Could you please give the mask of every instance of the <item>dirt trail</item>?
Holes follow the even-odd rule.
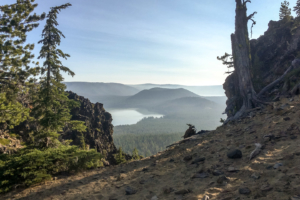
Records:
[[[134,161],[117,166],[98,169],[67,177],[57,177],[57,180],[23,190],[16,190],[8,194],[0,196],[0,199],[39,200],[61,200],[167,200],[203,200],[206,194],[212,200],[236,200],[249,199],[272,200],[300,200],[300,178],[300,100],[297,96],[294,100],[284,99],[276,103],[271,107],[250,113],[250,117],[234,124],[227,124],[206,135],[198,135],[187,139],[154,156],[149,157],[139,161]],[[227,153],[236,148],[242,152],[242,158],[233,159],[227,158]],[[249,156],[255,148],[255,143],[260,143],[262,148],[259,154],[250,161]],[[134,193],[129,195],[125,193]]]

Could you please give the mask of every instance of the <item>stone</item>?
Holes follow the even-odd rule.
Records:
[[[255,179],[259,179],[260,177],[260,175],[258,174],[253,173],[251,176],[251,178]]]
[[[128,195],[132,195],[137,193],[137,190],[129,186],[127,186],[125,190],[127,196]]]
[[[235,172],[239,171],[239,169],[234,167],[230,166],[227,171],[230,172]]]
[[[150,199],[153,200],[158,200],[158,197],[156,196],[154,196]]]
[[[215,170],[211,173],[215,176],[219,176],[225,173],[219,170]]]
[[[121,174],[117,177],[117,181],[120,181],[126,178],[128,176],[125,174]]]
[[[237,150],[233,150],[227,153],[227,157],[231,159],[237,159],[242,158],[242,152],[240,150],[236,149]]]
[[[229,180],[226,176],[222,175],[224,176],[220,176],[217,180],[217,183],[220,184],[222,184],[228,182]]]
[[[239,193],[242,194],[247,195],[251,193],[251,190],[249,188],[245,187],[246,188],[241,188],[239,189]]]
[[[273,167],[274,169],[278,169],[280,167],[284,165],[281,163],[276,163]]]
[[[195,174],[192,178],[206,178],[210,176],[206,173],[199,173]]]
[[[194,160],[191,164],[197,164],[197,163],[205,161],[205,158],[198,158]]]
[[[264,185],[260,188],[262,192],[263,191],[269,191],[273,189],[273,187],[269,185]]]
[[[169,187],[164,187],[163,190],[164,194],[169,194],[174,191],[174,189]]]
[[[300,195],[295,196],[291,197],[291,200],[300,200]]]
[[[203,195],[205,196],[201,199],[204,200],[210,200],[210,197],[206,195]]]
[[[192,156],[190,155],[186,156],[182,159],[187,162],[188,161],[192,160]]]
[[[143,168],[142,171],[144,172],[148,172],[150,170],[147,168]]]
[[[181,189],[183,190],[176,191],[175,194],[178,195],[184,195],[190,193],[190,190],[186,189]]]
[[[270,165],[265,168],[269,170],[273,168],[273,166],[271,165]]]
[[[292,136],[289,138],[293,140],[297,139],[297,136]]]

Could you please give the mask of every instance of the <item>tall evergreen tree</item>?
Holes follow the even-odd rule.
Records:
[[[291,16],[291,8],[289,8],[289,2],[285,0],[285,1],[281,3],[281,5],[279,15],[280,20],[288,16]]]
[[[24,106],[27,102],[24,102],[22,97],[26,93],[28,88],[27,86],[32,82],[29,77],[38,73],[38,68],[30,68],[31,59],[35,56],[30,52],[34,49],[34,44],[25,44],[27,35],[31,31],[39,25],[37,22],[45,17],[45,13],[40,16],[35,14],[31,14],[38,4],[33,4],[34,0],[18,0],[15,4],[0,6],[0,92],[1,110],[0,115],[2,128],[6,128],[8,124],[12,129],[12,126],[17,125],[28,118],[29,114],[29,109]],[[11,117],[13,114],[14,118]]]
[[[72,5],[68,3],[63,5],[51,8],[50,12],[46,16],[47,21],[42,33],[42,40],[38,41],[43,45],[40,52],[39,59],[45,59],[41,72],[42,76],[40,80],[40,90],[38,93],[37,98],[34,102],[33,114],[38,118],[38,124],[39,124],[35,139],[35,142],[42,147],[50,147],[59,145],[58,139],[59,135],[67,125],[72,125],[72,128],[80,131],[84,131],[86,127],[83,124],[83,122],[75,121],[71,122],[70,107],[75,105],[76,103],[68,99],[68,95],[65,91],[66,87],[62,82],[64,79],[61,72],[65,72],[72,76],[76,74],[67,67],[62,65],[62,62],[58,59],[61,58],[66,59],[71,56],[56,47],[61,44],[61,37],[65,37],[61,31],[56,28],[58,26],[57,15],[62,10]]]
[[[297,15],[298,18],[300,15],[300,0],[297,0],[296,5],[296,7],[295,5],[293,11],[295,11]]]

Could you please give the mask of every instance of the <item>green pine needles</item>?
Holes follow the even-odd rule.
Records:
[[[295,11],[298,18],[300,15],[300,0],[297,0],[296,5],[296,7],[295,5],[293,11]]]
[[[77,122],[79,121],[72,122],[71,120],[70,108],[76,104],[74,101],[68,99],[68,95],[65,91],[66,87],[62,82],[64,79],[61,73],[62,72],[68,73],[69,75],[74,76],[74,72],[67,67],[62,65],[60,58],[66,59],[71,56],[57,48],[61,42],[61,37],[65,37],[61,31],[56,28],[58,26],[57,17],[58,13],[62,10],[67,8],[72,5],[68,3],[63,5],[51,8],[50,12],[46,16],[47,21],[42,33],[42,39],[37,43],[43,44],[38,59],[45,59],[41,72],[40,87],[37,98],[34,102],[34,107],[33,112],[38,120],[39,127],[35,136],[35,144],[41,147],[54,147],[58,145],[59,132],[63,132],[63,129],[67,126],[72,126],[73,130],[85,131],[84,122]]]
[[[121,146],[116,154],[114,154],[114,159],[115,157],[116,164],[121,164],[126,162],[126,159],[123,151],[122,150]]]
[[[0,100],[2,105],[0,114],[1,122],[5,129],[7,127],[11,128],[21,122],[27,119],[29,115],[29,110],[21,107],[27,104],[26,99],[21,97],[27,95],[29,86],[33,83],[32,75],[37,75],[40,68],[36,67],[32,68],[29,66],[34,56],[31,52],[34,48],[34,44],[25,44],[27,35],[31,31],[39,25],[37,21],[44,19],[45,13],[40,16],[35,14],[31,15],[37,4],[32,4],[33,0],[18,0],[16,4],[0,6],[0,94],[1,92]],[[16,117],[12,119],[12,114]],[[4,108],[5,112],[2,112]]]
[[[291,16],[291,8],[289,8],[289,2],[285,0],[285,1],[281,3],[281,5],[279,15],[280,20],[285,19],[283,18],[287,17]]]
[[[47,15],[43,14],[39,16],[35,14],[31,14],[38,4],[32,4],[35,0],[17,0],[15,4],[0,6],[0,129],[11,129],[26,120],[30,122],[35,122],[36,128],[34,135],[34,142],[26,144],[27,147],[19,150],[16,154],[10,155],[4,154],[0,155],[0,193],[7,192],[13,188],[32,185],[49,179],[54,175],[63,172],[73,172],[103,166],[101,161],[102,155],[94,150],[85,151],[86,147],[83,132],[87,131],[83,121],[71,121],[70,109],[81,105],[73,100],[69,100],[68,95],[65,91],[66,87],[62,82],[64,79],[61,73],[64,72],[72,76],[76,75],[67,67],[62,65],[61,58],[66,59],[71,56],[58,49],[61,42],[61,37],[65,37],[58,28],[57,16],[61,10],[68,8],[71,4],[66,4],[52,8]],[[39,63],[34,63],[35,67],[30,67],[30,63],[34,56],[31,52],[35,46],[31,44],[25,44],[27,33],[38,26],[38,20],[48,19],[42,33],[42,39],[38,42],[43,45],[40,52],[39,59],[44,59],[43,66],[38,68]],[[75,146],[70,146],[70,141],[60,141],[58,137],[66,131],[75,130],[80,134],[81,144],[79,147]],[[3,139],[0,142],[3,146],[9,144],[9,140]],[[31,77],[41,75],[40,82],[37,84],[35,79]]]
[[[16,186],[21,187],[25,187],[45,181],[51,179],[53,175],[57,174],[61,172],[67,172],[72,173],[84,170],[103,166],[103,163],[101,162],[102,156],[94,150],[86,151],[82,150],[75,146],[66,146],[62,145],[57,148],[49,148],[44,150],[32,149],[24,149],[20,150],[17,154],[11,155],[4,154],[0,156],[0,193],[7,192]]]

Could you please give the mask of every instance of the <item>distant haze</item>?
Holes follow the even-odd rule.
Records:
[[[84,82],[65,82],[67,89],[79,94],[80,95],[85,96],[89,98],[96,96],[130,96],[134,95],[143,90],[146,90],[154,88],[162,88],[177,89],[182,88],[190,91],[200,96],[225,96],[224,91],[222,85],[204,86],[187,86],[183,85],[165,84],[153,84],[149,83],[147,84],[129,85],[118,83]]]

